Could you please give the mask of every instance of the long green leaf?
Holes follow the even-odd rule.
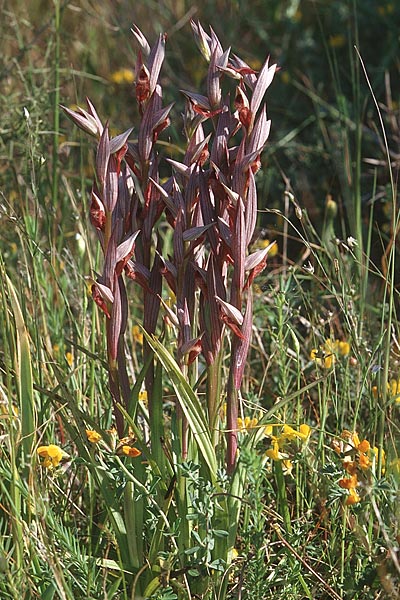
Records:
[[[190,429],[208,468],[210,472],[211,480],[216,481],[217,461],[213,446],[205,412],[193,390],[185,379],[177,363],[171,355],[155,337],[151,337],[144,331],[147,340],[154,353],[162,364],[173,386],[183,412],[188,422]]]
[[[6,274],[6,279],[9,293],[10,301],[15,323],[17,344],[17,353],[15,369],[20,403],[21,420],[22,445],[25,465],[30,459],[34,442],[35,424],[35,415],[33,385],[32,368],[29,337],[24,320],[15,288]]]

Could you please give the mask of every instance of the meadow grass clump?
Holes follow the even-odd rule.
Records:
[[[400,385],[395,242],[399,216],[395,178],[391,175],[391,226],[384,236],[383,263],[376,265],[371,254],[373,214],[365,232],[356,193],[350,218],[338,223],[339,206],[333,198],[327,198],[324,221],[316,227],[288,181],[280,209],[268,209],[260,200],[259,187],[271,125],[266,113],[265,94],[276,75],[276,66],[269,58],[257,66],[224,48],[215,31],[191,21],[194,38],[204,64],[197,88],[176,94],[170,89],[167,36],[159,34],[152,45],[137,26],[132,27],[134,61],[119,66],[110,85],[127,87],[134,92],[134,119],[119,129],[119,117],[105,115],[104,103],[58,106],[62,53],[62,7],[56,2],[53,35],[47,50],[57,64],[53,81],[33,71],[20,77],[35,93],[21,114],[24,134],[15,147],[24,152],[24,177],[14,158],[18,194],[7,179],[2,190],[1,282],[0,479],[0,596],[5,598],[230,599],[328,598],[343,599],[397,598],[399,591],[399,435]],[[284,234],[276,239],[256,227],[259,216],[277,219]],[[42,130],[47,113],[40,111],[39,97],[45,97],[54,132]],[[302,252],[293,261],[288,242],[294,237]],[[46,135],[57,140],[46,159]],[[69,131],[65,113],[83,132]],[[175,96],[184,114],[179,116],[169,99]],[[383,118],[381,132],[390,156]]]

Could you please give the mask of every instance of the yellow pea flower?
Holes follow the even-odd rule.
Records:
[[[392,379],[388,385],[389,391],[390,396],[393,398],[396,403],[400,403],[400,379],[396,380],[397,379]]]
[[[338,351],[341,356],[347,356],[350,352],[350,345],[348,342],[344,341],[339,341],[338,344]]]
[[[268,449],[265,454],[268,457],[275,461],[283,460],[288,458],[288,455],[281,452],[280,453],[280,448],[279,441],[276,437],[272,442],[272,448]]]
[[[138,325],[134,325],[132,328],[132,335],[134,342],[140,345],[143,345],[143,334],[139,326]]]
[[[308,439],[311,433],[311,428],[309,425],[305,424],[301,424],[299,427],[299,434],[301,439],[305,441],[306,440]]]
[[[369,451],[370,449],[370,443],[368,442],[369,441],[365,439],[359,443],[357,447],[357,450],[361,453],[365,453]]]
[[[346,341],[327,339],[320,347],[319,349],[312,349],[310,356],[311,360],[314,360],[316,364],[325,368],[326,369],[330,369],[335,363],[336,358],[339,356],[347,356],[350,352],[350,344]]]
[[[251,418],[247,416],[243,419],[239,417],[237,420],[237,426],[239,431],[244,432],[248,431],[256,427],[258,423],[258,419],[256,418]]]
[[[41,446],[37,448],[37,453],[42,460],[41,464],[43,467],[50,468],[57,467],[64,455],[63,451],[56,445],[51,444],[47,446]]]
[[[362,470],[366,470],[367,469],[371,466],[371,462],[369,458],[366,454],[360,454],[359,459],[359,465]]]
[[[88,441],[94,444],[98,443],[102,438],[102,436],[97,432],[93,430],[89,430],[87,429],[85,430],[87,437]]]
[[[352,488],[349,490],[349,494],[346,499],[345,504],[346,505],[350,506],[360,502],[360,498],[361,499],[357,492],[354,488]]]
[[[129,446],[127,445],[123,445],[121,449],[122,453],[125,455],[133,458],[138,456],[141,455],[141,451],[134,447]]]
[[[146,390],[142,390],[141,392],[140,390],[138,397],[139,401],[140,401],[147,406],[148,402],[148,395]]]
[[[273,425],[267,425],[264,430],[264,432],[265,436],[270,437],[272,436],[273,430]]]
[[[338,483],[341,488],[349,490],[351,489],[355,489],[358,485],[358,479],[356,474],[355,474],[350,477],[348,477],[340,479]]]
[[[286,475],[291,475],[292,473],[293,468],[293,464],[291,460],[289,459],[287,459],[282,461],[282,466],[283,474]]]
[[[306,424],[301,424],[299,427],[299,432],[290,426],[286,425],[283,426],[283,430],[282,437],[289,440],[298,439],[303,440],[301,441],[306,441],[310,435],[312,429]]]

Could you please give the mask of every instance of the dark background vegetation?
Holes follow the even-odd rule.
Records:
[[[268,96],[268,112],[273,124],[270,141],[258,179],[263,208],[283,208],[283,189],[290,187],[318,230],[323,228],[326,197],[330,194],[339,206],[336,230],[338,237],[353,235],[351,214],[357,201],[361,203],[365,220],[369,217],[371,201],[376,203],[373,217],[378,226],[374,236],[373,253],[378,261],[385,247],[385,237],[390,235],[390,204],[387,191],[389,181],[381,132],[376,111],[354,45],[359,49],[384,117],[396,175],[399,159],[399,53],[400,3],[381,0],[287,0],[188,2],[184,1],[148,2],[82,0],[61,2],[60,55],[60,98],[66,105],[83,104],[86,94],[93,101],[102,118],[109,118],[112,129],[119,132],[135,124],[136,110],[132,83],[115,83],[112,76],[121,69],[134,69],[136,47],[130,29],[134,21],[152,42],[161,31],[168,32],[167,57],[163,72],[166,102],[175,101],[175,115],[181,112],[183,100],[180,89],[201,90],[207,67],[192,41],[190,18],[201,21],[204,26],[212,25],[225,46],[229,45],[255,68],[259,68],[267,54],[281,66]],[[71,164],[91,160],[76,149],[76,142],[91,144],[61,117],[61,137],[52,134],[55,75],[49,68],[49,58],[56,53],[54,2],[33,0],[29,3],[2,1],[2,63],[0,67],[1,120],[0,125],[0,172],[2,192],[11,203],[15,194],[25,195],[28,186],[21,176],[20,163],[29,164],[24,106],[29,112],[43,159],[37,184],[51,187],[53,157],[65,165],[71,176]],[[175,145],[177,154],[184,141],[177,118],[164,136],[164,143]],[[259,225],[269,228],[264,235],[278,235],[282,223],[273,215],[263,215]],[[60,212],[60,218],[68,219],[68,200],[60,190],[57,206],[47,205],[48,210]],[[298,247],[292,253],[295,260]]]

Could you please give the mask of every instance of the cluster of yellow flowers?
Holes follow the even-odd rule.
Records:
[[[251,418],[247,416],[243,419],[239,417],[237,420],[237,427],[238,431],[243,432],[247,432],[252,429],[258,426],[258,419],[256,418]]]
[[[289,459],[289,455],[283,451],[284,446],[293,441],[299,441],[303,443],[307,442],[311,433],[311,427],[306,424],[301,424],[297,430],[289,425],[277,423],[265,426],[263,433],[265,437],[270,438],[271,446],[264,454],[269,458],[276,461],[282,461],[285,473],[290,473],[292,469],[292,463]],[[254,428],[261,427],[257,418],[246,417],[237,419],[237,430],[241,433],[248,433]]]
[[[380,16],[387,16],[392,15],[395,9],[394,3],[385,3],[384,5],[380,5],[377,7],[377,11]]]
[[[50,469],[58,467],[62,459],[68,456],[61,448],[51,443],[50,445],[38,447],[37,452],[38,455],[41,459],[41,466]],[[141,455],[141,451],[134,447],[135,438],[130,431],[128,436],[118,440],[116,440],[115,449],[115,454],[123,456],[127,456],[134,458]],[[85,432],[88,441],[93,444],[98,444],[102,439],[101,434],[94,430],[86,429]],[[116,438],[116,429],[107,431]]]
[[[329,370],[334,365],[337,358],[341,356],[347,356],[350,352],[350,343],[344,341],[328,339],[317,349],[312,349],[310,356],[311,360],[315,361],[315,364]]]
[[[129,429],[129,435],[121,439],[116,442],[115,453],[119,455],[123,455],[128,456],[133,458],[141,455],[141,451],[134,447],[135,438],[132,431]],[[93,430],[86,430],[86,435],[89,442],[96,444],[101,441],[102,437],[99,433]],[[116,430],[112,429],[107,432],[111,434],[115,437],[116,435]]]
[[[304,443],[307,441],[311,433],[311,428],[306,424],[301,424],[297,430],[286,424],[280,425],[281,424],[265,426],[265,435],[271,438],[271,443],[272,447],[266,451],[266,456],[276,461],[281,460],[288,460],[288,454],[281,451],[289,441],[298,440]],[[280,430],[278,434],[277,429]]]
[[[392,379],[387,384],[387,388],[388,394],[393,401],[397,403],[400,403],[400,379]],[[372,393],[375,399],[377,399],[379,395],[379,391],[377,386],[373,386],[372,389]]]
[[[289,454],[283,451],[285,445],[287,446],[289,442],[298,441],[306,443],[310,437],[311,429],[309,425],[305,424],[301,424],[297,430],[289,425],[277,423],[265,426],[263,433],[265,437],[270,438],[271,447],[265,452],[265,456],[275,461],[281,461],[284,474],[291,474],[293,467],[292,461],[289,458]],[[243,418],[239,417],[237,421],[237,431],[243,434],[248,433],[253,429],[261,427],[257,418],[247,416]]]
[[[377,447],[372,448],[368,440],[364,439],[360,441],[360,439],[357,433],[344,430],[341,435],[341,439],[335,439],[332,444],[333,448],[337,454],[343,457],[342,462],[343,469],[346,471],[346,476],[340,479],[338,483],[342,489],[348,490],[348,494],[345,501],[345,505],[353,505],[359,502],[361,498],[358,491],[362,485],[359,478],[365,477],[365,473],[371,468],[374,460],[378,457],[379,451]],[[382,462],[385,463],[385,454],[382,449]]]
[[[134,74],[132,70],[127,68],[122,68],[112,73],[110,77],[110,80],[117,85],[121,85],[132,84],[134,81]]]

